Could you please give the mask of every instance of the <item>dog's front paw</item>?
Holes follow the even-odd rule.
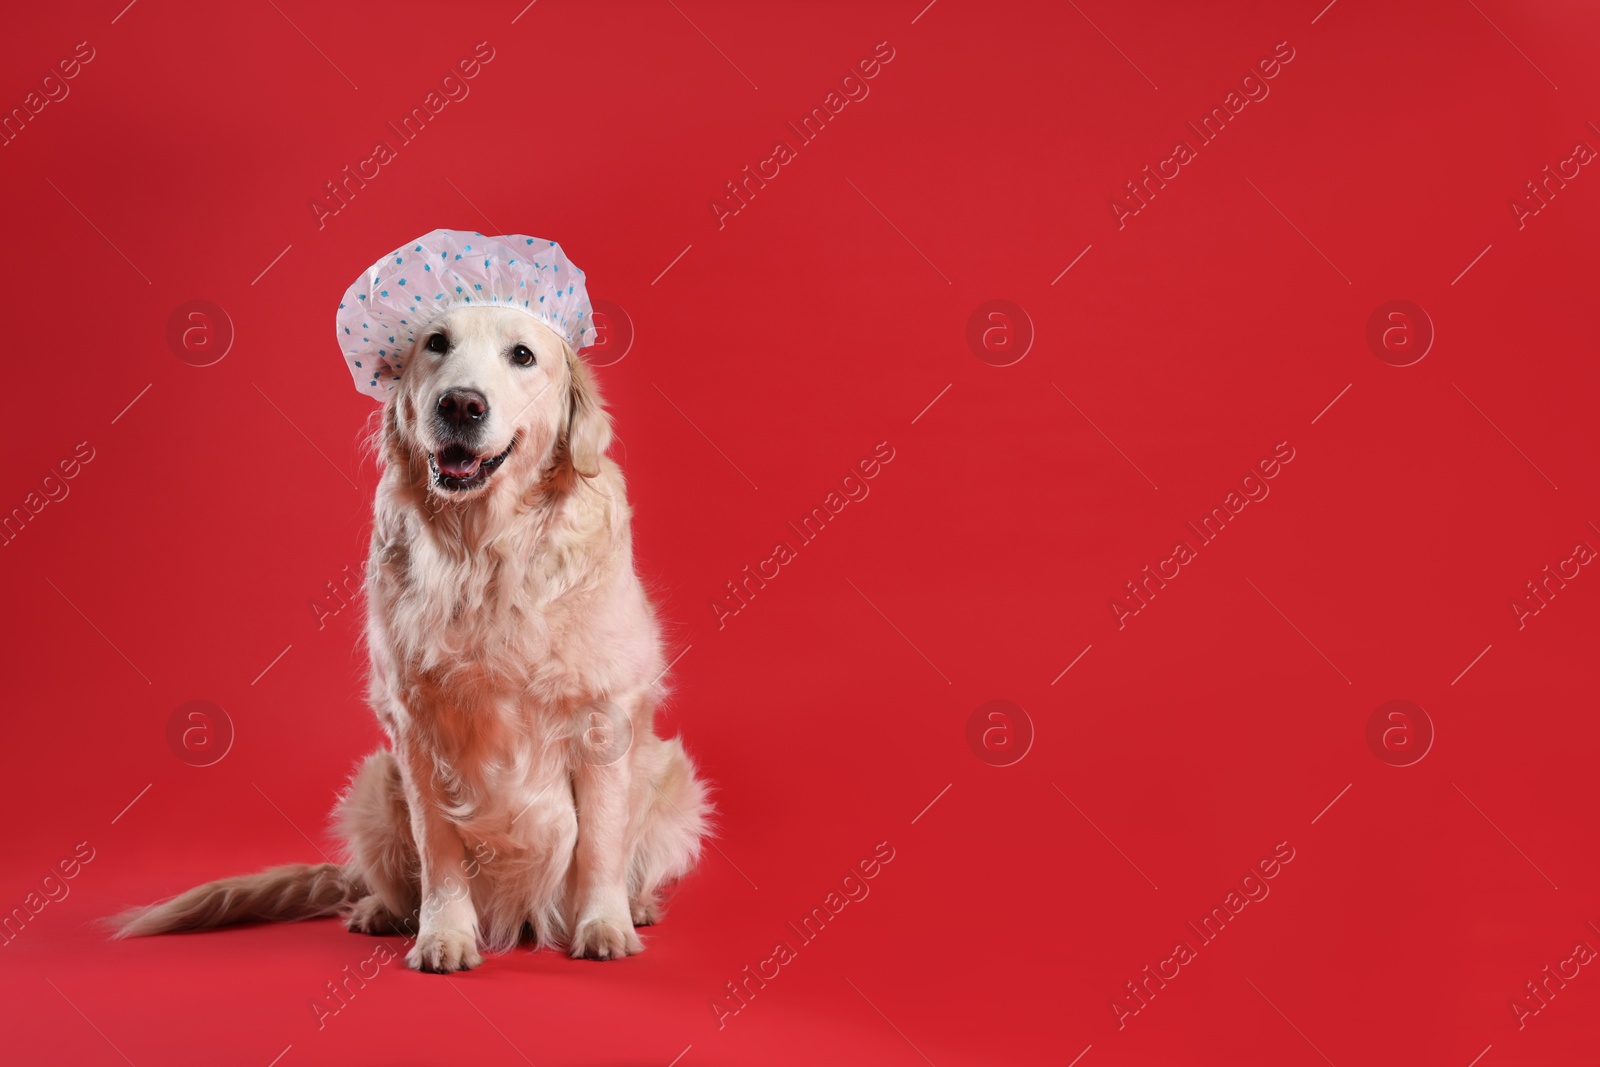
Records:
[[[424,972],[445,974],[474,968],[483,961],[477,950],[474,936],[469,932],[437,930],[421,933],[406,958],[407,965],[413,969]]]
[[[570,954],[573,958],[587,958],[597,960],[617,959],[644,951],[642,943],[627,920],[595,919],[586,921],[581,924],[571,945]]]

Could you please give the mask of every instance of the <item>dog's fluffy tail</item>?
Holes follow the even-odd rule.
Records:
[[[250,922],[287,922],[335,915],[366,893],[361,878],[345,867],[334,863],[280,865],[255,874],[223,879],[198,886],[162,903],[130,910],[111,920],[117,938],[196,930]]]

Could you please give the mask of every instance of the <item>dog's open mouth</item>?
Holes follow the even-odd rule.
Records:
[[[465,492],[485,484],[512,451],[518,440],[514,438],[504,451],[492,457],[484,458],[462,445],[453,444],[429,455],[429,463],[437,486],[450,492]]]

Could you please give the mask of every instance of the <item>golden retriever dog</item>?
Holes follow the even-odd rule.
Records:
[[[517,307],[473,306],[447,309],[419,333],[404,359],[405,372],[384,404],[375,443],[382,467],[366,581],[371,703],[392,744],[362,762],[334,812],[349,856],[342,864],[288,865],[207,884],[119,918],[122,937],[254,921],[285,921],[340,914],[353,932],[416,935],[406,961],[415,970],[444,973],[475,967],[482,949],[502,952],[523,941],[564,948],[573,956],[607,961],[642,951],[635,929],[659,919],[661,890],[695,866],[711,812],[706,788],[678,739],[662,740],[652,726],[666,668],[658,624],[633,564],[624,476],[607,454],[611,423],[587,368],[562,336]]]

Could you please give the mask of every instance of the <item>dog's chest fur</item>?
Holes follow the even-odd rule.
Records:
[[[436,718],[465,721],[415,724],[442,734],[437,741],[448,752],[455,732],[508,745],[519,732],[529,741],[561,728],[596,702],[622,697],[646,686],[661,670],[657,624],[632,565],[628,518],[618,474],[609,464],[598,485],[547,514],[524,515],[498,536],[479,540],[450,516],[431,516],[413,508],[396,508],[376,523],[369,591],[374,665],[396,692],[426,695],[429,700],[401,700],[405,706],[437,709]]]

